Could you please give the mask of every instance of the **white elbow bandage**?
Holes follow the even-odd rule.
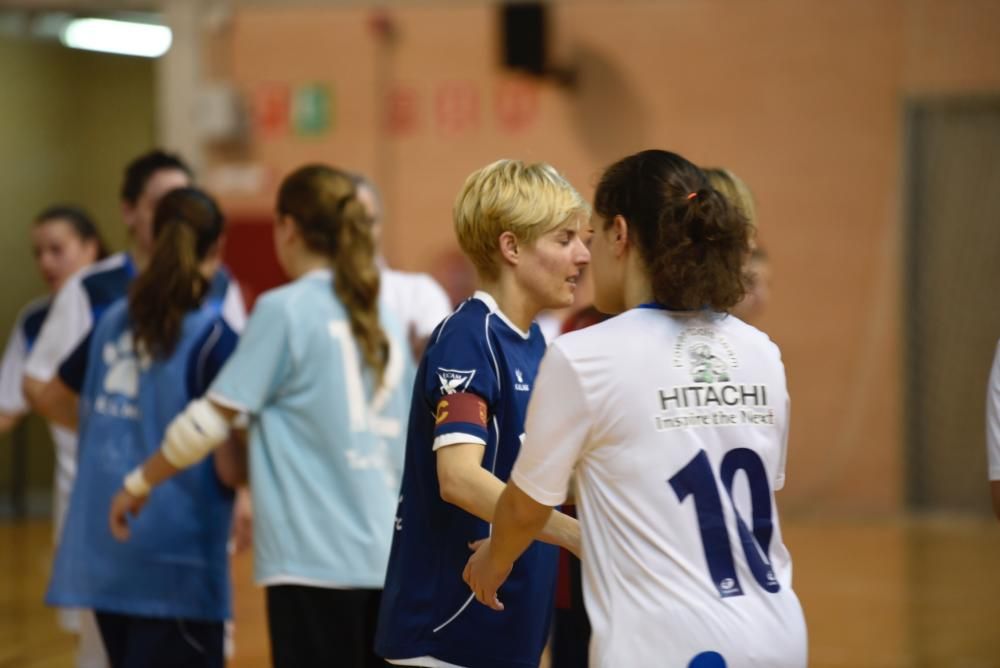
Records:
[[[224,441],[229,433],[229,422],[219,413],[209,400],[202,398],[190,403],[187,408],[172,421],[167,430],[162,447],[162,453],[169,463],[179,469],[187,468],[198,462]]]

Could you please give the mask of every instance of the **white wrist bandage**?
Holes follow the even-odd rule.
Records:
[[[229,432],[229,423],[216,409],[209,400],[202,398],[190,403],[186,409],[171,422],[167,430],[162,447],[162,453],[169,463],[179,469],[184,469],[198,462],[225,440]]]
[[[123,485],[126,491],[133,496],[138,498],[142,498],[148,495],[151,490],[151,486],[145,477],[142,466],[141,465],[128,473],[124,479]]]

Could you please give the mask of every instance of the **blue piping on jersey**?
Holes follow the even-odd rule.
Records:
[[[668,305],[653,301],[640,304],[633,308],[642,309],[649,309],[664,310],[672,312],[690,312],[692,309],[684,309],[674,308]]]
[[[498,390],[502,392],[502,382],[497,361],[490,341],[489,332],[489,322],[493,313],[489,312],[484,322],[484,334],[493,365],[495,375],[497,379],[498,386]],[[500,438],[500,431],[496,416],[493,414],[492,419],[495,436],[495,443],[494,452],[490,468],[490,473],[495,476],[495,469],[497,461]],[[461,613],[465,611],[476,595],[472,593],[459,609],[448,619],[433,630],[432,633],[436,633],[443,629],[459,617]],[[492,536],[493,525],[489,522],[489,536]],[[440,328],[444,330],[444,323]]]

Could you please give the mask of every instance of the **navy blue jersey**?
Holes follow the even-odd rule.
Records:
[[[441,499],[434,450],[456,443],[482,443],[485,447],[482,466],[506,482],[519,451],[529,396],[546,345],[537,324],[527,333],[521,332],[502,315],[489,295],[479,292],[464,303],[435,330],[417,373],[411,407],[402,485],[375,646],[380,656],[395,660],[429,656],[448,663],[479,668],[537,667],[548,634],[554,591],[557,548],[536,541],[514,565],[512,573],[498,593],[506,609],[498,613],[476,602],[461,575],[470,554],[468,543],[489,536],[490,524]]]

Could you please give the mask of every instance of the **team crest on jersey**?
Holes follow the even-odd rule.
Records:
[[[459,370],[438,368],[437,372],[437,376],[439,380],[441,393],[447,395],[465,391],[469,386],[476,373],[476,370]]]
[[[693,327],[683,331],[674,345],[673,364],[676,368],[687,366],[694,383],[723,383],[730,381],[730,369],[738,367],[738,361],[732,348],[726,339],[713,328],[705,327]]]

